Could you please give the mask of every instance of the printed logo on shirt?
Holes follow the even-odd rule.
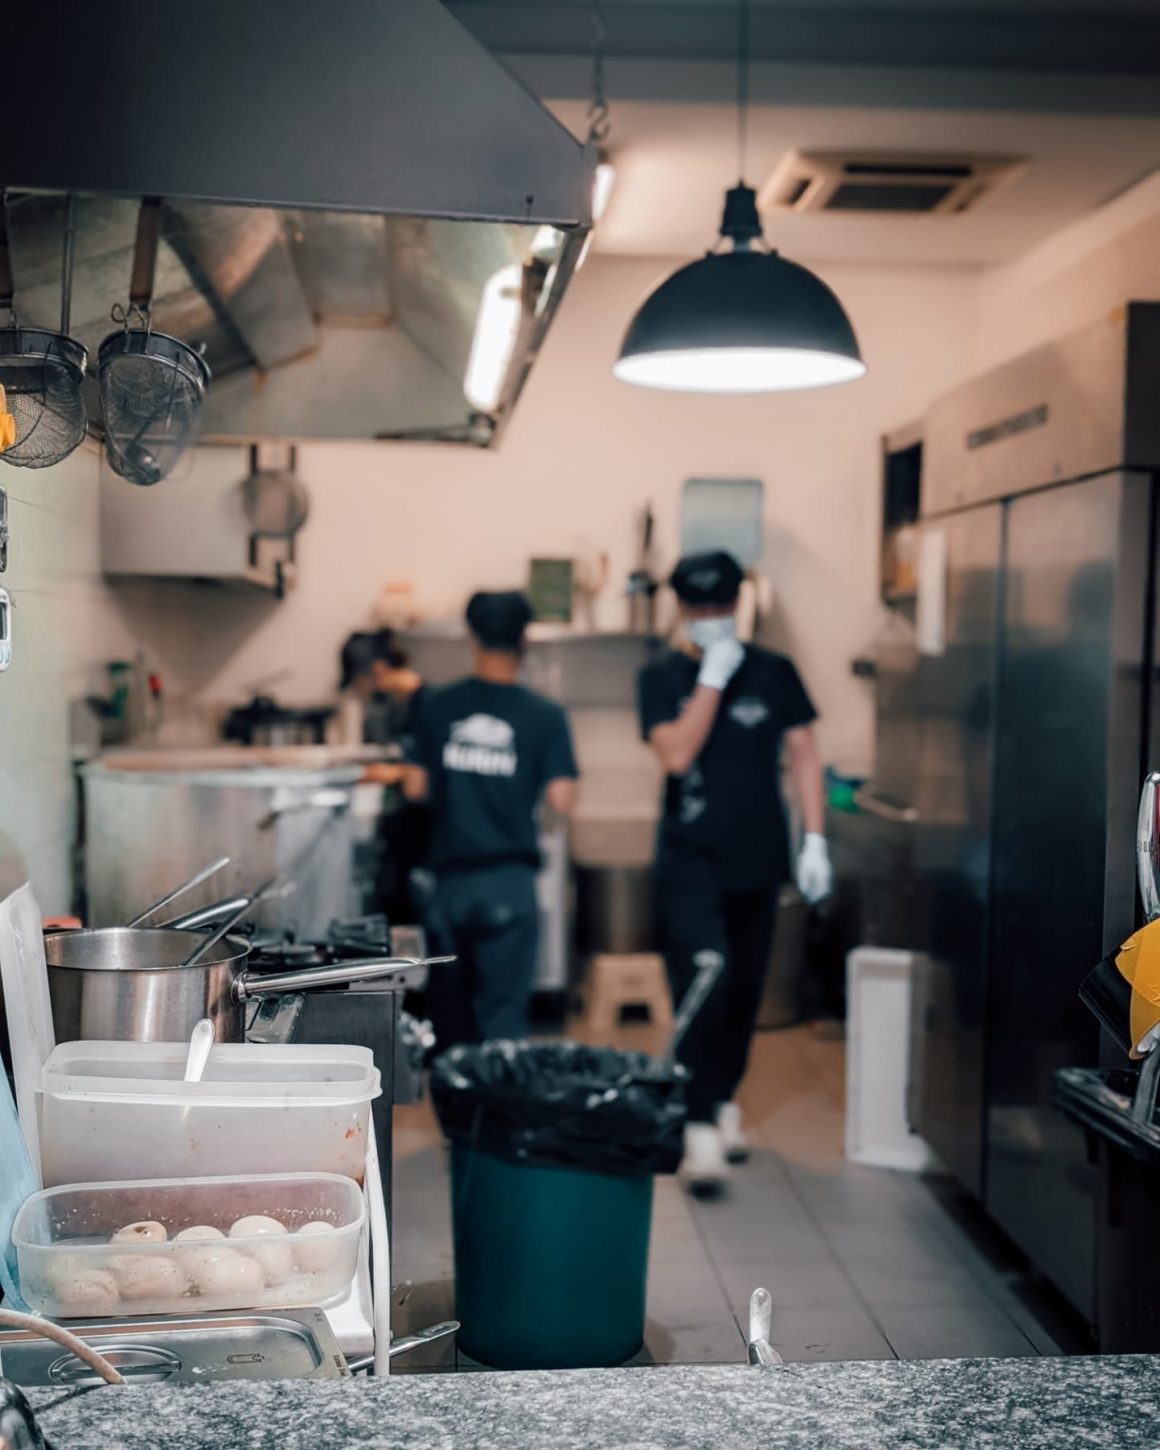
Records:
[[[754,697],[743,697],[731,705],[729,712],[730,718],[744,727],[750,729],[754,728],[768,719],[770,714],[769,709],[763,701]]]
[[[477,713],[453,724],[443,752],[443,765],[447,770],[490,776],[515,776],[518,755],[514,748],[514,730],[510,723],[484,713]]]
[[[704,778],[700,767],[694,764],[682,779],[679,809],[680,823],[687,826],[694,824],[704,812],[707,804],[704,794]]]

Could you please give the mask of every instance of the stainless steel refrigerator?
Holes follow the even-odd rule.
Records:
[[[883,652],[879,662],[879,745],[875,792],[910,818],[921,973],[910,1095],[915,1123],[948,1167],[1030,1259],[1085,1315],[1094,1320],[1094,1176],[1082,1134],[1051,1107],[1052,1074],[1060,1065],[1096,1063],[1097,1031],[1075,995],[1084,972],[1135,926],[1134,814],[1139,785],[1153,750],[1157,485],[1160,463],[1160,306],[1141,304],[987,374],[934,406],[925,423],[914,637]]]

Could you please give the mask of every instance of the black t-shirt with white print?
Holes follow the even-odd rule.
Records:
[[[540,864],[535,813],[545,785],[553,779],[576,777],[577,771],[567,717],[559,705],[519,685],[495,683],[472,677],[426,693],[414,721],[410,758],[429,773],[429,802],[433,815],[432,867],[437,871],[468,870],[513,863]]]
[[[669,776],[665,784],[661,829],[661,848],[690,850],[710,857],[722,888],[735,890],[758,889],[783,883],[790,875],[788,835],[780,784],[780,744],[785,731],[813,722],[817,714],[794,665],[787,657],[747,644],[743,662],[726,687],[712,730],[696,761],[683,776]],[[644,668],[638,679],[638,703],[642,735],[646,740],[657,725],[675,720],[696,687],[699,665],[689,654],[670,650]]]

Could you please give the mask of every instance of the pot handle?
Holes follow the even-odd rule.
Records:
[[[415,968],[455,962],[455,956],[423,958],[380,958],[344,962],[321,967],[301,969],[279,974],[257,974],[243,972],[235,979],[234,992],[239,1003],[257,998],[381,978]]]
[[[168,919],[157,924],[160,927],[177,930],[199,930],[232,915],[248,903],[249,897],[239,896],[222,900],[175,918]]]

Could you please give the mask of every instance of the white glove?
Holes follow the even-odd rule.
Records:
[[[814,833],[804,835],[797,863],[797,887],[808,904],[815,905],[831,894],[833,883],[833,873],[827,844],[824,836]]]
[[[698,683],[723,692],[729,682],[743,662],[745,653],[744,646],[734,637],[726,637],[716,641],[707,648],[703,655],[698,676]]]

